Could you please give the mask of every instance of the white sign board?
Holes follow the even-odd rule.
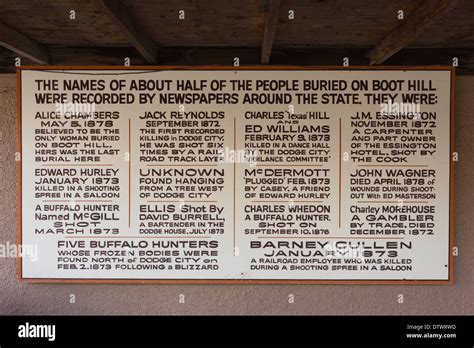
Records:
[[[20,175],[20,238],[24,251],[20,266],[20,279],[35,281],[163,281],[344,282],[451,282],[452,189],[453,71],[448,68],[374,69],[294,69],[276,68],[159,70],[155,68],[114,69],[30,68],[20,70],[19,86],[21,170]]]

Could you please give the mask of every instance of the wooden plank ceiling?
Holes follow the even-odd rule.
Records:
[[[50,64],[59,65],[124,65],[124,58],[129,58],[131,65],[161,64],[166,65],[232,65],[236,56],[242,65],[261,64],[341,65],[344,57],[348,58],[351,65],[385,64],[390,65],[451,65],[454,57],[459,59],[458,74],[474,74],[474,0],[243,0],[0,0],[0,72],[13,72],[19,57],[22,65]],[[403,19],[399,19],[399,11],[403,11]],[[70,19],[72,11],[76,19]]]

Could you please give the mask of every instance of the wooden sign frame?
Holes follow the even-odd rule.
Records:
[[[18,271],[18,280],[22,282],[39,283],[89,283],[112,284],[143,284],[147,283],[156,284],[292,284],[353,284],[407,285],[426,284],[431,285],[454,284],[454,257],[452,251],[454,244],[454,162],[451,157],[455,148],[454,132],[455,128],[455,92],[456,72],[454,66],[350,66],[346,67],[330,66],[243,66],[239,67],[229,66],[132,66],[128,67],[120,66],[23,66],[17,68],[17,123],[18,131],[17,146],[20,159],[17,163],[18,180],[17,184],[18,228],[17,243],[19,248],[22,243],[22,157],[21,110],[21,85],[22,71],[29,70],[221,70],[225,71],[246,70],[275,70],[342,71],[346,70],[369,71],[383,70],[408,71],[420,71],[427,70],[450,71],[451,78],[450,89],[450,164],[449,175],[450,179],[449,194],[449,280],[340,280],[336,279],[326,280],[315,280],[251,279],[201,279],[197,280],[181,279],[69,279],[63,278],[59,279],[45,278],[24,278],[22,274],[22,260],[20,254],[17,259]]]

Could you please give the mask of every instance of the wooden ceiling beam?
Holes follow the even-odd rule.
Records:
[[[415,40],[420,35],[434,22],[450,10],[456,5],[457,0],[426,0],[418,7],[398,26],[379,42],[369,53],[370,65],[380,64]]]
[[[148,63],[157,64],[157,46],[150,37],[149,37],[141,30],[136,26],[134,20],[121,0],[95,0],[98,7],[108,16],[110,20],[118,26],[123,33],[129,39],[131,43],[145,59]]]
[[[247,65],[256,65],[261,63],[261,47],[201,47],[189,46],[187,47],[162,47],[159,51],[160,65],[195,66],[202,65],[231,66],[235,57],[239,57]],[[272,52],[272,64],[278,65],[321,66],[331,66],[340,67],[340,63],[344,57],[350,57],[351,64],[355,66],[365,66],[369,64],[365,48],[341,48],[327,47],[311,48],[273,47]],[[50,46],[49,50],[55,65],[88,65],[92,66],[103,65],[123,65],[122,57],[130,57],[135,65],[146,65],[147,63],[134,47],[88,46],[79,47],[63,46]],[[474,48],[405,48],[396,55],[387,60],[383,65],[392,66],[408,66],[451,65],[453,57],[458,57],[460,64],[456,69],[456,75],[469,75],[474,76]],[[4,49],[0,49],[0,78],[2,73],[15,73],[15,67],[10,63],[13,58],[13,53]]]
[[[48,48],[19,32],[6,24],[0,23],[0,45],[11,51],[36,63],[43,65],[49,65],[50,63]]]
[[[279,10],[281,0],[268,0],[268,7],[265,18],[264,34],[263,39],[261,54],[261,64],[268,64],[270,60],[271,53],[278,20]]]

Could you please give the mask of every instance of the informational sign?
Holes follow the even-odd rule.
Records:
[[[19,241],[26,250],[19,263],[20,279],[33,281],[134,282],[162,282],[359,283],[452,283],[452,226],[453,150],[454,71],[450,68],[348,68],[340,69],[271,67],[225,68],[105,68],[25,67],[18,72],[20,170],[19,175]]]

